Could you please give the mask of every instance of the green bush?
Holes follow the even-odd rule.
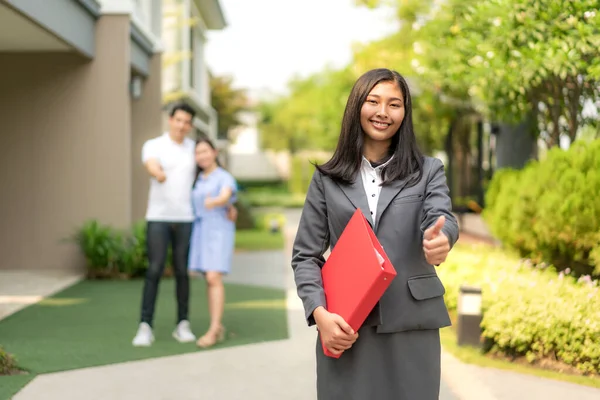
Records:
[[[82,251],[86,259],[88,272],[88,276],[93,277],[103,277],[116,276],[123,273],[125,259],[127,258],[126,239],[123,233],[109,226],[103,225],[96,220],[90,220],[85,222],[75,235],[74,239]]]
[[[295,194],[304,194],[307,192],[309,181],[307,184],[306,173],[307,175],[306,167],[310,163],[302,157],[295,156],[291,158],[290,176],[288,183],[289,192]]]
[[[240,199],[246,202],[250,207],[268,207],[291,208],[301,208],[304,204],[305,198],[305,194],[280,193],[270,193],[266,191],[250,191],[240,195]]]
[[[91,279],[112,279],[116,278],[127,279],[142,276],[148,268],[146,237],[146,222],[142,220],[136,223],[128,230],[119,230],[93,219],[85,222],[76,232],[72,238],[78,245],[86,260],[87,268],[87,277]],[[280,214],[271,214],[264,216],[255,216],[246,200],[240,198],[236,204],[238,211],[238,218],[236,224],[236,230],[250,230],[258,228],[267,230],[271,220],[276,219],[281,228],[285,221]],[[172,273],[172,249],[168,247],[167,263],[164,275],[169,277]]]
[[[269,183],[265,182],[261,184],[254,182],[253,183],[244,185],[238,197],[245,207],[270,207],[293,208],[302,207],[304,203],[305,193],[299,193],[295,194],[290,191],[290,183],[274,182]],[[248,227],[247,224],[237,225],[245,229],[251,229],[254,227]]]
[[[130,230],[119,230],[107,225],[102,224],[96,220],[92,219],[87,221],[78,229],[73,238],[78,245],[86,259],[88,278],[127,278],[137,276],[143,273],[147,268],[146,243],[146,225],[144,221],[137,222]]]
[[[237,183],[240,192],[266,189],[272,191],[287,192],[288,188],[287,186],[287,182],[282,180],[267,180],[269,181],[261,180],[239,180]]]
[[[304,195],[307,193],[315,168],[313,163],[321,164],[326,161],[326,160],[298,155],[294,155],[291,160],[290,177],[288,183],[289,191],[294,194],[299,194]]]
[[[600,201],[597,196],[600,191],[600,139],[592,142],[577,142],[567,151],[556,148],[552,149],[545,160],[531,162],[521,171],[510,170],[498,171],[494,177],[486,194],[486,208],[482,214],[493,234],[506,245],[519,251],[522,256],[530,258],[536,262],[544,261],[553,264],[560,270],[571,268],[576,275],[596,274],[600,276]]]
[[[247,230],[254,229],[256,224],[255,219],[252,212],[252,204],[246,196],[247,195],[243,193],[238,196],[238,199],[235,205],[238,211],[238,217],[236,221],[236,229],[241,230]]]
[[[125,246],[123,254],[122,267],[122,272],[130,276],[138,276],[144,273],[148,267],[146,233],[147,222],[142,220],[135,223],[129,233],[125,238]]]
[[[4,350],[2,346],[0,346],[0,375],[9,375],[14,373],[18,371],[18,369],[15,358],[10,354]]]
[[[531,364],[548,358],[574,367],[586,374],[600,374],[600,295],[597,281],[592,281],[589,276],[577,279],[563,272],[559,274],[551,267],[533,267],[531,262],[508,256],[500,251],[481,248],[470,250],[458,246],[453,249],[445,263],[437,271],[446,288],[445,300],[449,311],[456,311],[459,289],[462,284],[481,286],[483,295],[483,307],[482,336],[489,346],[488,350],[512,357],[525,357]]]

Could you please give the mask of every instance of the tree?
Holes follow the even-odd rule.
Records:
[[[240,113],[250,109],[247,94],[244,89],[237,89],[232,86],[233,79],[229,76],[210,76],[211,95],[211,103],[213,107],[217,112],[218,116],[218,139],[228,139],[230,130],[244,124],[240,117]]]
[[[580,125],[587,122],[582,110],[586,102],[597,102],[599,98],[600,58],[597,50],[600,45],[600,14],[597,0],[583,0],[575,2],[565,2],[557,0],[447,0],[438,7],[431,7],[431,13],[419,15],[424,9],[415,4],[415,0],[395,0],[399,15],[417,16],[416,44],[421,51],[415,62],[421,66],[422,83],[433,85],[447,98],[460,102],[468,101],[475,109],[496,121],[517,122],[531,115],[538,123],[539,132],[549,147],[557,145],[562,134],[575,141]],[[380,1],[359,1],[377,7]]]
[[[340,132],[341,122],[346,100],[350,92],[355,77],[349,68],[338,70],[326,70],[320,73],[304,78],[293,79],[288,85],[289,89],[289,95],[263,103],[259,107],[261,114],[261,121],[259,125],[263,147],[278,150],[289,149],[292,154],[302,149],[333,150]]]
[[[421,38],[419,27],[432,9],[432,0],[404,0],[398,3],[396,15],[400,22],[400,28],[398,32],[382,39],[357,48],[354,54],[353,64],[358,73],[374,68],[384,66],[396,70],[407,79],[413,100],[413,120],[417,139],[422,149],[427,153],[444,148],[445,139],[448,129],[457,115],[472,112],[471,104],[465,97],[465,93],[452,95],[461,100],[457,102],[450,102],[442,96],[442,83],[425,74],[427,70],[420,59],[423,50],[419,44]],[[385,2],[368,0],[357,0],[356,4],[371,7],[377,7]],[[395,1],[389,1],[385,4],[391,4]]]

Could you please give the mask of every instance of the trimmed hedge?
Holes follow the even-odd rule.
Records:
[[[577,275],[593,274],[600,277],[600,172],[600,139],[592,142],[577,142],[567,151],[556,148],[549,150],[546,160],[530,162],[523,170],[501,170],[496,173],[486,194],[486,206],[483,216],[493,234],[507,246],[517,250],[524,257],[530,258],[536,262],[547,262],[553,265],[559,270],[569,268]]]
[[[456,311],[460,285],[464,284],[481,286],[483,295],[483,308],[482,335],[486,345],[485,350],[511,357],[525,357],[531,363],[549,359],[574,367],[584,374],[600,374],[600,293],[598,282],[586,277],[576,278],[563,272],[559,273],[544,264],[535,267],[529,262],[510,257],[498,250],[490,250],[482,247],[470,250],[457,245],[451,252],[446,262],[437,271],[446,288],[445,300],[449,311]]]

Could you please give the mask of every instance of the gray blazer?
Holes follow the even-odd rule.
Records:
[[[315,324],[312,314],[315,308],[326,305],[320,270],[325,261],[323,255],[329,247],[333,248],[347,223],[356,209],[360,208],[372,227],[396,271],[397,275],[377,305],[370,314],[364,325],[377,325],[377,332],[386,333],[425,329],[435,329],[450,325],[450,321],[443,297],[445,289],[437,275],[435,267],[427,263],[422,247],[423,232],[435,223],[438,217],[444,215],[447,220],[442,230],[449,240],[451,247],[457,241],[459,234],[457,222],[451,211],[451,201],[442,162],[436,158],[425,157],[422,179],[414,186],[406,187],[407,180],[400,180],[382,187],[377,207],[376,220],[372,220],[365,191],[360,177],[351,185],[339,184],[318,171],[314,173],[308,192],[293,247],[292,264],[298,294],[303,302],[306,317],[309,325]]]

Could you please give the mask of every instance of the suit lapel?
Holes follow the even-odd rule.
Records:
[[[382,187],[378,201],[377,207],[376,220],[374,226],[374,230],[376,231],[380,220],[382,215],[387,208],[390,203],[406,185],[408,181],[412,175],[407,178],[400,180],[393,181],[393,182]]]
[[[373,222],[365,191],[363,186],[362,181],[359,176],[352,184],[346,184],[338,183],[338,185],[350,201],[356,208],[360,208],[368,222],[373,228]]]

